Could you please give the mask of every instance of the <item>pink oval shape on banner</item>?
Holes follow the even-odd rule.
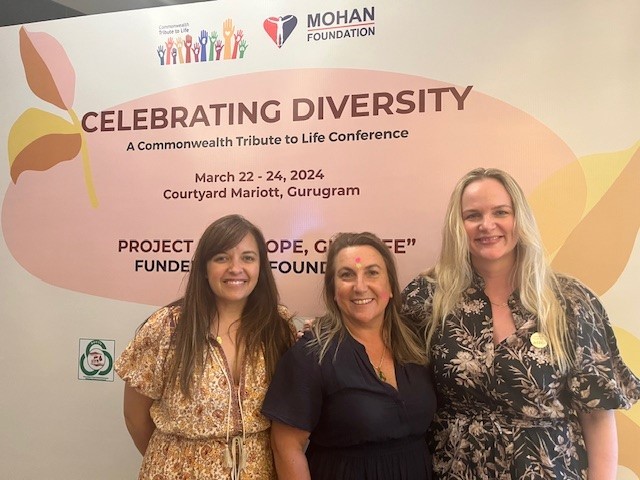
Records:
[[[462,93],[466,88],[415,76],[385,72],[343,69],[303,69],[256,73],[212,80],[144,97],[112,108],[123,111],[122,127],[132,126],[134,109],[149,110],[179,106],[192,113],[197,105],[234,104],[236,118],[229,122],[230,107],[219,107],[221,125],[168,128],[125,130],[86,134],[100,208],[93,209],[87,200],[80,163],[67,161],[46,172],[24,172],[18,185],[9,185],[2,208],[2,226],[6,242],[15,259],[29,272],[51,285],[98,296],[154,305],[166,304],[180,295],[186,273],[180,270],[190,259],[200,234],[213,219],[237,211],[259,225],[270,242],[271,257],[283,302],[302,315],[319,313],[321,275],[313,272],[314,265],[321,271],[324,247],[334,232],[371,230],[386,239],[395,250],[402,284],[433,262],[439,249],[441,222],[451,189],[459,177],[476,166],[494,166],[510,171],[528,192],[559,168],[576,160],[574,155],[562,140],[529,114],[472,89],[460,110],[450,87]],[[400,91],[424,91],[424,112],[396,113],[393,109],[408,109],[397,100]],[[329,138],[387,130],[408,132],[405,139],[333,141]],[[281,113],[278,121],[237,119],[237,102],[265,106],[265,118]],[[138,150],[138,146],[202,140],[220,144],[216,147],[155,150]],[[185,200],[164,198],[195,190],[218,192],[218,198]],[[171,272],[145,271],[145,262],[162,262]],[[387,92],[394,101],[391,115],[383,107]],[[255,197],[231,196],[242,188],[255,193]],[[332,195],[349,187],[354,195]],[[314,112],[309,119],[293,121],[308,114],[312,105]],[[197,181],[210,174],[217,182]],[[147,248],[156,245],[160,252],[141,251]],[[232,139],[233,146],[223,146],[224,139]],[[286,137],[299,139],[295,144],[286,142]],[[374,115],[374,93],[379,107]],[[283,198],[271,196],[276,188]],[[286,247],[298,239],[297,248]]]

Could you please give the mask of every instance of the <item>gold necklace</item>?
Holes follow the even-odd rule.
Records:
[[[384,382],[386,382],[386,377],[381,369],[381,367],[386,351],[386,347],[383,346],[383,351],[381,356],[380,361],[377,367],[374,366],[377,374],[380,380]]]
[[[223,342],[223,337],[219,334],[219,330],[220,326],[218,322],[216,322],[216,326],[215,339],[218,344],[218,345],[222,346]],[[232,345],[235,345],[235,342],[231,335],[230,328],[227,330],[226,336],[228,337],[229,341]]]
[[[508,306],[508,302],[502,303],[494,303],[494,302],[490,300],[490,303],[495,306],[500,307],[506,307]]]
[[[386,347],[383,342],[383,351],[377,368],[370,358],[369,359],[370,362],[376,373],[378,377],[381,381],[386,382],[386,377],[384,373],[381,369],[382,362],[383,362],[386,351]],[[354,340],[358,341],[355,336],[345,324],[344,326]],[[366,353],[366,346],[365,348],[365,352],[367,355],[369,357],[368,353]]]

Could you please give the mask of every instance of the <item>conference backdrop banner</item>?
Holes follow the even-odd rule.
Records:
[[[326,250],[335,232],[369,230],[381,236],[396,256],[403,285],[434,262],[439,250],[443,213],[455,181],[474,166],[494,166],[511,172],[525,190],[533,206],[555,269],[577,276],[600,295],[610,315],[626,363],[640,373],[640,307],[634,302],[640,277],[639,227],[640,143],[640,37],[635,20],[640,17],[640,5],[634,2],[396,2],[235,2],[221,0],[0,28],[2,74],[0,133],[4,146],[1,261],[3,294],[0,345],[3,431],[0,446],[0,465],[15,478],[134,478],[140,460],[121,420],[122,383],[113,373],[113,363],[144,319],[155,309],[181,296],[197,240],[207,225],[224,214],[240,213],[262,227],[283,303],[302,318],[321,314],[320,288]],[[633,443],[640,433],[640,409],[616,413],[621,437],[619,479],[640,479],[640,462]]]

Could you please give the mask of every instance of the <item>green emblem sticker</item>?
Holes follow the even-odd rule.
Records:
[[[84,380],[113,381],[114,377],[113,370],[113,361],[115,346],[115,340],[80,339],[79,346],[79,362],[78,379]]]

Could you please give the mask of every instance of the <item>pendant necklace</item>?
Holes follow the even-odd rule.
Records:
[[[223,338],[219,333],[219,325],[220,324],[216,325],[215,339],[218,344],[218,345],[222,346],[223,342]],[[235,345],[235,341],[232,339],[231,334],[229,329],[228,328],[226,336],[228,337],[231,344]]]
[[[218,344],[218,345],[222,346],[222,338],[219,334],[219,324],[217,324],[216,327],[215,339]]]
[[[386,351],[386,347],[383,343],[383,351],[379,363],[377,367],[373,363],[369,357],[369,361],[374,369],[378,377],[381,381],[386,382],[386,377],[384,373],[381,369],[382,364],[385,356]],[[346,329],[355,341],[356,338],[349,328],[345,325]],[[365,349],[365,354],[368,356],[366,352],[366,346]]]
[[[219,330],[220,326],[218,322],[217,315],[214,315],[212,319],[211,318],[210,330],[209,334],[210,338],[214,338],[216,342],[219,346],[222,346],[222,338],[219,334]],[[213,327],[215,324],[215,334],[213,331]]]
[[[381,366],[386,352],[386,348],[384,346],[383,348],[383,352],[378,365],[375,369],[378,376],[381,381],[386,382],[386,377],[381,369]]]

